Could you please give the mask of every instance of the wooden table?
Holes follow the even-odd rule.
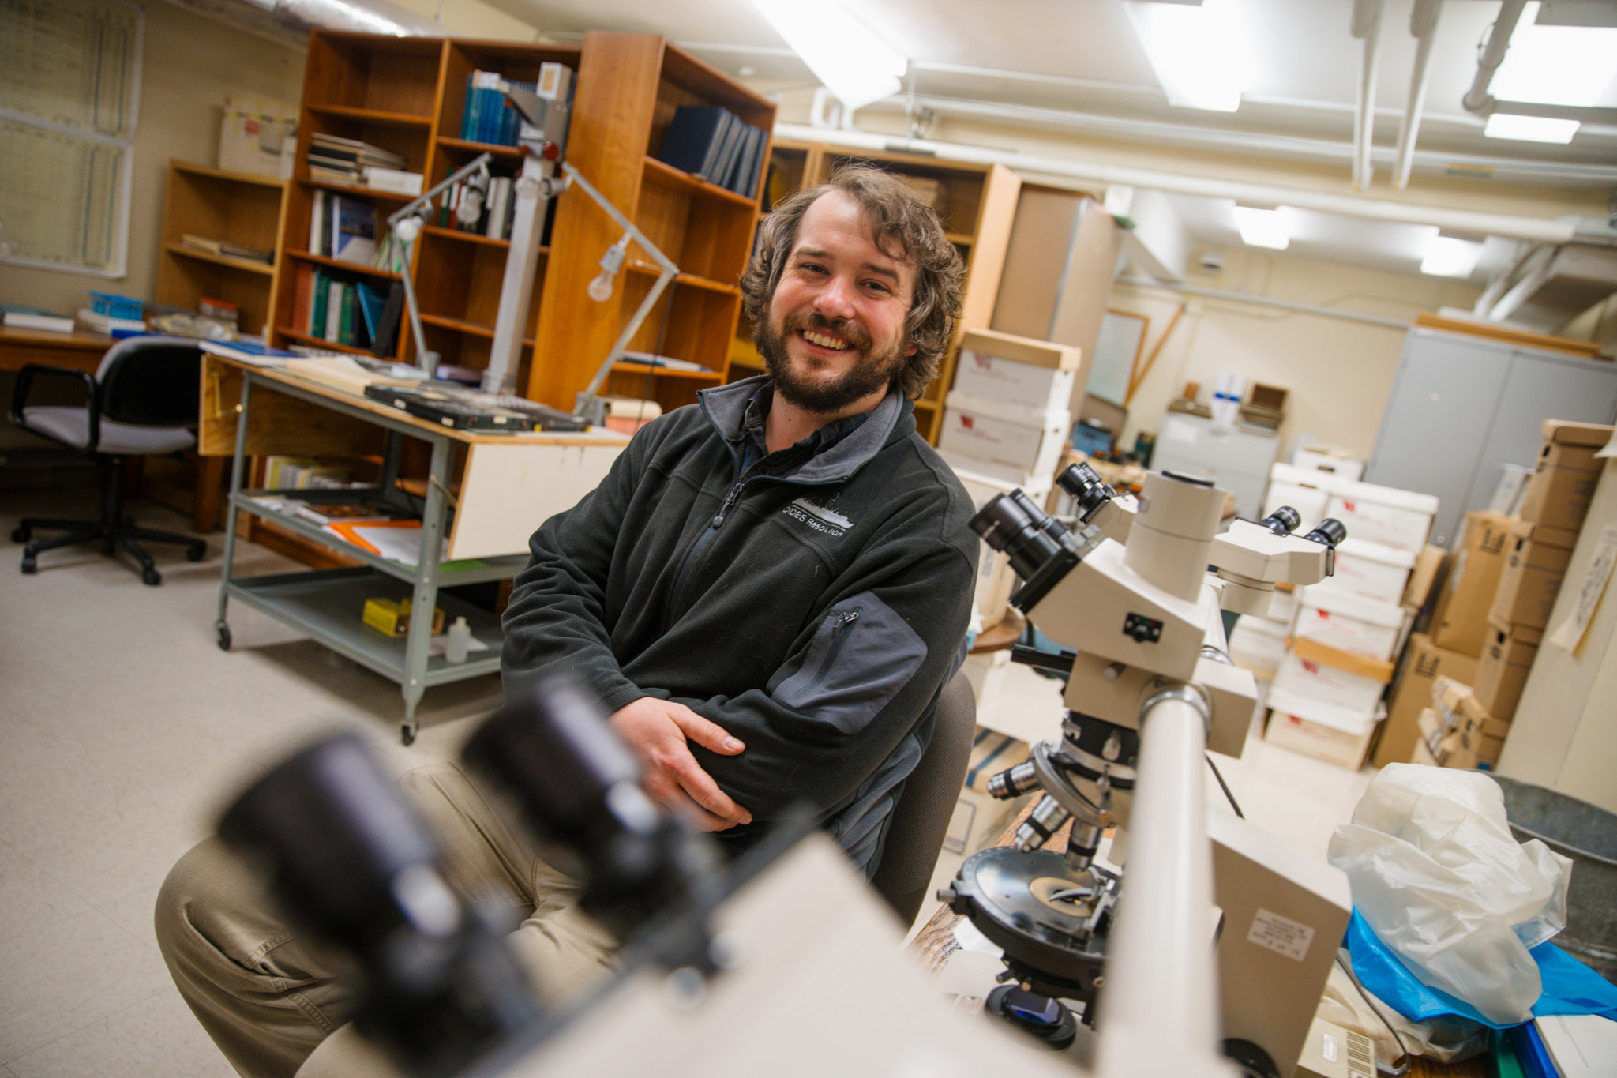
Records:
[[[114,340],[110,335],[79,329],[64,333],[0,326],[0,370],[18,371],[30,363],[67,368],[94,374]],[[198,457],[194,489],[187,505],[156,490],[146,492],[171,508],[191,511],[193,532],[204,534],[217,528],[226,458]],[[130,477],[139,476],[137,470],[126,473]]]

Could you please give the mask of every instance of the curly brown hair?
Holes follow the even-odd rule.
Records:
[[[837,169],[825,184],[799,191],[775,207],[761,226],[757,248],[740,281],[744,310],[756,331],[765,324],[766,313],[809,205],[830,191],[843,191],[859,205],[879,247],[894,240],[915,270],[911,301],[905,323],[906,339],[917,348],[894,377],[896,385],[907,398],[918,399],[936,375],[960,312],[965,266],[934,210],[921,202],[904,182],[889,172],[867,165],[846,165]]]

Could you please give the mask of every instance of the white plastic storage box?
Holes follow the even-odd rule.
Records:
[[[1354,482],[1361,480],[1365,462],[1319,446],[1300,446],[1293,452],[1291,465],[1299,469],[1311,470],[1327,474],[1341,481]]]
[[[1040,412],[1068,408],[1081,363],[1081,349],[988,330],[975,329],[964,332],[953,386],[954,392],[983,401],[991,401]]]
[[[1272,710],[1264,738],[1271,743],[1356,771],[1364,762],[1377,725],[1385,714],[1382,704],[1366,716],[1344,711],[1286,693],[1276,687],[1269,695],[1267,702]]]
[[[1300,589],[1298,614],[1292,634],[1299,639],[1309,639],[1333,648],[1382,662],[1390,661],[1396,654],[1409,613],[1400,605],[1373,601],[1353,594],[1314,587]]]
[[[946,407],[937,449],[956,471],[969,471],[1002,482],[1022,484],[1031,480],[1048,483],[1059,461],[1071,419],[1066,408],[1041,411],[974,398],[952,391],[946,399]]]
[[[1355,538],[1351,536],[1336,547],[1334,574],[1312,587],[1356,596],[1379,603],[1394,604],[1400,602],[1415,562],[1415,554]]]
[[[1357,715],[1366,719],[1374,713],[1385,687],[1381,681],[1315,661],[1302,659],[1294,652],[1287,652],[1278,667],[1273,682],[1274,692],[1314,702],[1317,707],[1334,709],[1344,715]],[[1270,707],[1283,706],[1272,698]]]
[[[1276,462],[1270,469],[1269,481],[1263,503],[1262,516],[1266,517],[1283,505],[1289,505],[1298,512],[1301,522],[1297,530],[1297,534],[1305,534],[1319,524],[1327,515],[1326,511],[1332,492],[1344,482],[1328,473]]]
[[[1417,554],[1423,549],[1439,504],[1437,496],[1363,483],[1350,483],[1339,486],[1333,493],[1327,507],[1327,516],[1338,519],[1346,528],[1349,537]]]

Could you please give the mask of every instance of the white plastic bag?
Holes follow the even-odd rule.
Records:
[[[1570,860],[1555,853],[1537,839],[1519,845],[1509,833],[1501,790],[1483,773],[1395,763],[1384,768],[1370,783],[1349,824],[1338,827],[1330,843],[1328,860],[1349,876],[1354,905],[1378,936],[1422,982],[1466,1001],[1492,1022],[1512,1024],[1527,1021],[1542,989],[1537,967],[1527,951],[1564,928]]]

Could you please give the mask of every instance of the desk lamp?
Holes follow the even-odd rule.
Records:
[[[669,284],[678,275],[678,268],[650,239],[572,165],[562,159],[569,116],[569,69],[549,62],[542,67],[536,92],[516,85],[504,90],[507,102],[522,118],[519,141],[523,161],[514,188],[515,210],[488,365],[481,385],[484,392],[496,395],[512,395],[532,290],[546,203],[576,184],[623,229],[623,236],[600,257],[601,272],[588,284],[587,295],[598,303],[610,298],[614,279],[624,264],[630,239],[637,243],[659,267],[659,277],[625,326],[585,390],[578,395],[573,413],[593,425],[605,424],[605,402],[596,392]],[[461,179],[487,175],[488,154],[484,154],[387,218],[406,252],[419,232],[424,211],[439,194]],[[430,378],[435,372],[438,357],[425,346],[413,285],[407,268],[401,269],[417,347],[417,364]],[[475,215],[482,207],[476,202],[462,210]]]

